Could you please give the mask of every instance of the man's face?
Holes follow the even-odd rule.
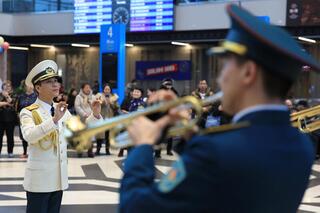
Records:
[[[83,89],[83,93],[86,95],[89,95],[91,91],[91,89],[90,85],[86,84],[88,85],[85,85]]]
[[[38,91],[39,95],[47,96],[51,98],[57,97],[59,94],[60,87],[60,83],[59,83],[57,78],[53,77],[54,78],[50,78],[43,81],[38,85],[36,87]]]
[[[204,91],[207,89],[207,83],[204,79],[203,81],[200,81],[198,86],[199,88],[199,90]]]
[[[237,111],[237,101],[240,96],[241,92],[240,78],[241,67],[233,57],[228,57],[222,59],[223,66],[218,78],[218,83],[223,93],[222,103],[223,111],[231,115],[233,115],[238,112]]]

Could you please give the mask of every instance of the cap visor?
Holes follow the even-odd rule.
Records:
[[[207,52],[207,55],[221,55],[227,53],[227,49],[221,46],[217,46],[219,47],[214,47],[210,48]]]
[[[55,74],[49,74],[51,75],[46,75],[38,79],[37,78],[37,82],[36,80],[35,83],[39,82],[52,78],[57,78],[59,81],[61,77],[59,75]]]

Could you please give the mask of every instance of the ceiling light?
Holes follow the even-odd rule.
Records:
[[[316,43],[316,40],[303,37],[298,37],[298,39],[306,42],[312,43]]]
[[[41,48],[54,48],[54,46],[52,45],[48,45],[34,44],[29,45],[32,47]]]
[[[11,46],[9,46],[9,49],[21,50],[25,50],[26,51],[30,49],[26,47],[25,47]]]
[[[133,47],[135,45],[133,44],[126,43],[125,46],[128,47]]]
[[[189,44],[190,43],[186,43],[173,41],[170,43],[173,45],[184,46],[188,46]]]
[[[74,47],[79,47],[88,48],[91,46],[87,44],[83,44],[73,43],[70,45]]]

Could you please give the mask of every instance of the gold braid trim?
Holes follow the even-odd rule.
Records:
[[[57,130],[54,130],[48,134],[38,141],[38,144],[41,149],[45,151],[46,151],[54,147],[54,151],[56,154],[57,149],[58,139],[58,134]],[[42,123],[42,119],[41,118],[36,110],[32,110],[32,115],[34,119],[35,124],[38,125]],[[43,143],[46,141],[51,141],[50,145],[46,147],[44,147]]]

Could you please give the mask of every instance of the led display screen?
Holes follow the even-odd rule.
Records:
[[[74,5],[75,9],[74,14],[74,33],[100,33],[100,25],[122,23],[127,25],[127,31],[134,32],[159,31],[168,31],[173,30],[174,20],[174,15],[173,0],[96,0],[75,0]]]

